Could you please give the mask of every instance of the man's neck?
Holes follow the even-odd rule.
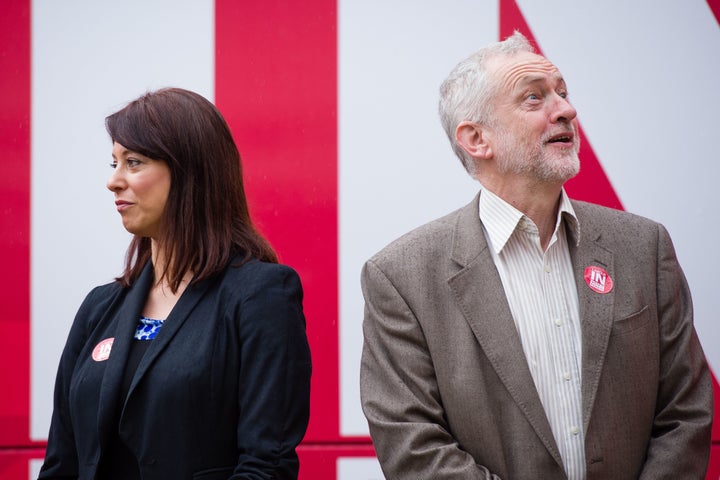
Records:
[[[547,248],[556,226],[558,210],[562,185],[527,181],[522,183],[516,180],[512,182],[504,182],[483,186],[498,196],[528,217],[537,226],[543,251]]]

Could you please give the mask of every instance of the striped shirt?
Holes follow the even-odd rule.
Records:
[[[556,226],[546,251],[542,251],[538,228],[528,217],[488,190],[483,188],[480,198],[479,213],[494,262],[497,267],[534,382],[548,419],[569,480],[581,480],[585,478],[585,462],[581,396],[581,330],[577,292],[569,252],[566,226],[572,231],[572,238],[579,239],[579,225],[568,197],[563,189]]]

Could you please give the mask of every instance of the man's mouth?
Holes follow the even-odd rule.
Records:
[[[571,134],[560,134],[553,136],[549,139],[547,143],[572,143],[573,139],[573,135]]]

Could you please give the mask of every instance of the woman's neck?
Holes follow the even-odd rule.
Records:
[[[168,315],[183,293],[192,279],[192,272],[186,272],[175,291],[171,281],[172,274],[167,263],[165,253],[159,242],[152,238],[151,247],[151,258],[153,263],[154,275],[154,281],[143,309],[143,315],[150,318],[159,319],[165,319]]]
[[[175,278],[176,272],[172,272],[172,266],[168,264],[167,259],[166,252],[161,243],[155,239],[151,239],[151,258],[154,271],[155,285],[163,285],[169,287],[174,283],[170,279]],[[179,287],[184,289],[193,277],[193,272],[189,271],[183,274]]]

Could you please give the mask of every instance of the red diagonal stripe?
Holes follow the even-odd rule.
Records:
[[[708,6],[709,6],[719,24],[720,22],[720,0],[707,0]]]

